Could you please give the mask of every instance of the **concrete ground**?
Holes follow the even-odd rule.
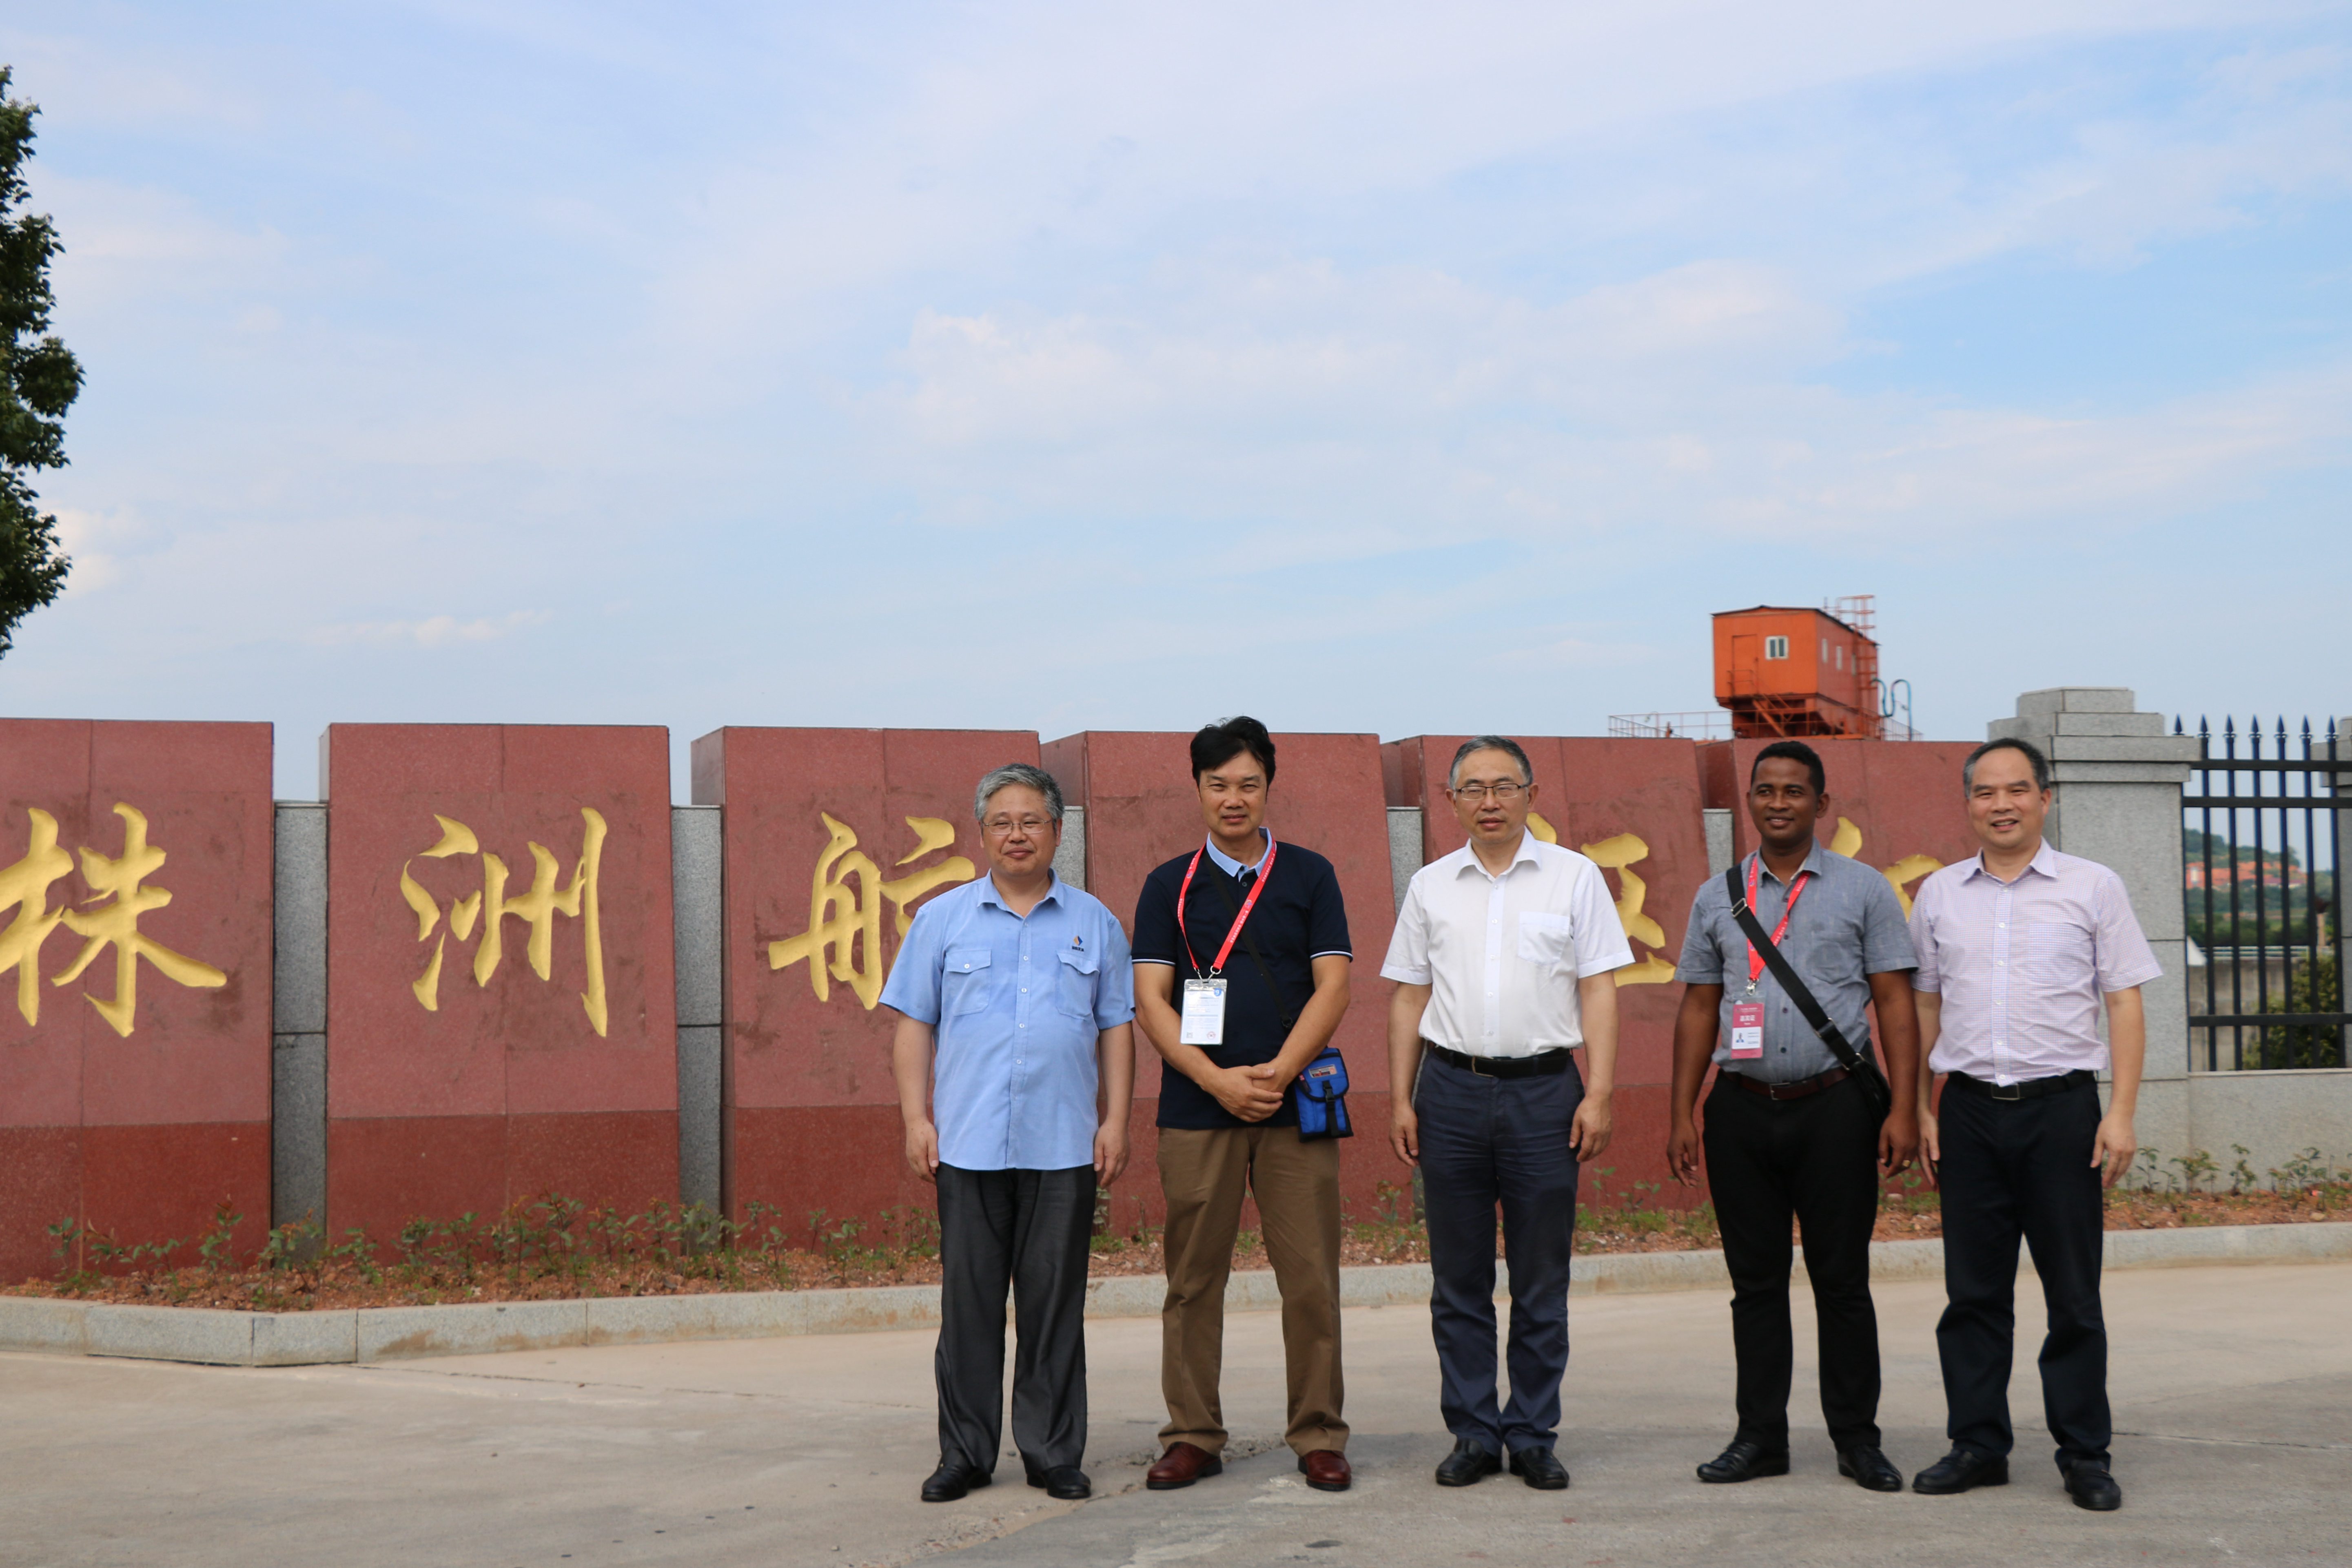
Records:
[[[1222,1477],[1174,1494],[1139,1489],[1160,1420],[1155,1321],[1091,1322],[1094,1501],[1055,1505],[1022,1485],[1018,1457],[1007,1454],[997,1485],[954,1505],[922,1506],[914,1490],[935,1459],[929,1333],[539,1352],[362,1366],[256,1370],[0,1354],[0,1563],[196,1568],[263,1563],[358,1568],[947,1563],[1017,1565],[1538,1563],[1541,1564],[2352,1563],[2352,1265],[2321,1264],[2119,1272],[2106,1279],[2124,1511],[2097,1517],[2069,1506],[2048,1460],[2029,1341],[2013,1392],[2021,1428],[2011,1486],[1954,1499],[1869,1495],[1840,1479],[1819,1429],[1801,1431],[1792,1476],[1729,1488],[1702,1488],[1689,1471],[1727,1437],[1731,1373],[1727,1306],[1715,1291],[1579,1300],[1562,1456],[1575,1475],[1569,1493],[1535,1493],[1507,1476],[1458,1492],[1434,1488],[1428,1472],[1450,1445],[1434,1422],[1434,1367],[1424,1313],[1412,1307],[1350,1310],[1345,1329],[1357,1489],[1336,1497],[1306,1490],[1282,1448],[1279,1325],[1269,1312],[1231,1321],[1225,1388],[1240,1459]],[[1940,1455],[1942,1412],[1931,1333],[1941,1294],[1932,1283],[1881,1285],[1888,1453],[1908,1473]],[[1812,1423],[1809,1344],[1801,1343],[1797,1415]]]

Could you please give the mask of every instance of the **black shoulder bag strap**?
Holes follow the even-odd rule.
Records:
[[[1738,864],[1735,863],[1725,875],[1732,912],[1750,945],[1764,957],[1769,969],[1811,1029],[1853,1075],[1859,1079],[1880,1120],[1891,1113],[1893,1099],[1891,1086],[1875,1064],[1859,1054],[1827,1015],[1786,956],[1780,953],[1748,903]]]

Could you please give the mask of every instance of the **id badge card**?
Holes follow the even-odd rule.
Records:
[[[1180,1043],[1196,1046],[1222,1046],[1224,1021],[1227,981],[1223,977],[1184,980],[1180,1036]]]
[[[1735,1002],[1733,1006],[1728,1057],[1735,1060],[1759,1059],[1763,1053],[1764,1009],[1761,1002]]]

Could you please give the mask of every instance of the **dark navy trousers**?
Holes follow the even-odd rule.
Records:
[[[1937,1331],[1952,1443],[1994,1458],[2009,1454],[2014,1442],[2008,1401],[2015,1330],[2014,1298],[2021,1238],[2029,1249],[2045,1298],[2046,1329],[2039,1357],[2045,1419],[2062,1471],[2079,1459],[2108,1465],[2113,1427],[2106,1389],[2107,1343],[2100,1294],[2104,1237],[2102,1174],[2090,1161],[2102,1113],[2096,1086],[2087,1083],[2034,1100],[1999,1102],[1947,1085],[1940,1103],[1942,1214],[1948,1305]]]
[[[1433,1277],[1433,1327],[1441,1374],[1441,1413],[1448,1431],[1500,1453],[1555,1445],[1560,1415],[1559,1389],[1569,1355],[1568,1301],[1579,1166],[1569,1142],[1571,1120],[1584,1092],[1573,1061],[1562,1072],[1504,1080],[1477,1075],[1433,1056],[1424,1061],[1415,1094],[1424,1204]],[[1498,1207],[1507,1258],[1511,1305],[1507,1351],[1509,1402],[1498,1402],[1495,1241]]]

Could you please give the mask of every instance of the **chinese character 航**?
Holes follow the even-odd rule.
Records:
[[[957,854],[895,879],[884,880],[877,863],[859,848],[856,831],[828,813],[819,813],[829,838],[813,873],[809,925],[802,935],[767,944],[770,967],[778,970],[805,960],[817,1000],[829,999],[829,978],[845,982],[867,1011],[877,1007],[887,974],[881,954],[882,900],[896,907],[895,933],[903,937],[911,925],[911,904],[941,885],[971,881],[977,873],[972,861]],[[904,819],[917,836],[917,846],[894,862],[898,868],[953,845],[953,823],[942,819],[909,816]]]

